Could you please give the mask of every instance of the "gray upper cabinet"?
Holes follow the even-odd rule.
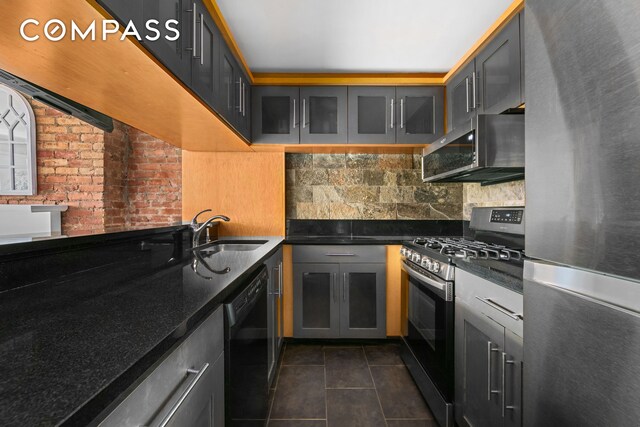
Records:
[[[477,103],[477,93],[475,89],[477,84],[475,73],[475,61],[472,61],[457,73],[448,83],[446,87],[447,95],[447,133],[455,129],[468,123],[471,119],[476,114],[475,107]]]
[[[499,114],[510,108],[514,108],[522,103],[521,90],[521,56],[520,33],[520,16],[516,15],[489,43],[476,57],[476,65],[478,88],[478,114]]]
[[[127,23],[131,20],[140,31],[144,28],[143,7],[143,2],[146,0],[98,0],[98,3],[106,9],[112,16],[122,23]]]
[[[429,143],[443,134],[444,130],[444,87],[396,87],[396,142],[400,144],[422,144]]]
[[[251,116],[252,124],[253,143],[294,144],[298,144],[300,140],[300,91],[299,87],[281,86],[257,86],[252,89],[252,112]]]
[[[239,100],[238,91],[236,81],[238,72],[236,60],[226,45],[222,47],[220,55],[220,89],[221,93],[219,107],[219,112],[230,124],[234,125],[236,121],[237,107]]]
[[[192,88],[198,95],[210,105],[214,107],[219,96],[220,88],[219,61],[221,44],[221,36],[213,20],[208,13],[204,5],[197,1],[191,5],[196,8],[196,29],[192,35],[195,35],[195,44],[191,43],[191,47],[195,46],[195,51],[191,50],[192,72]]]
[[[300,87],[301,109],[300,142],[312,144],[347,144],[347,87],[318,86],[320,87]]]
[[[185,0],[166,0],[162,1],[152,0],[144,0],[143,12],[145,21],[153,19],[163,23],[169,20],[177,20],[180,37],[173,41],[168,40],[162,36],[156,41],[143,40],[143,44],[175,75],[186,84],[191,84],[191,64],[194,46],[197,38],[193,29],[198,30],[198,25],[193,26],[195,20],[198,16],[198,11],[193,12],[193,3]],[[200,12],[205,13],[203,8]]]
[[[340,338],[386,338],[386,264],[340,264],[340,273],[342,281],[341,286],[340,323]]]
[[[353,144],[395,144],[396,137],[395,128],[396,124],[395,103],[396,87],[348,87],[348,124],[349,134],[348,143]]]

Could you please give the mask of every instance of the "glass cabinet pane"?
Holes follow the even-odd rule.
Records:
[[[349,314],[349,328],[376,328],[377,324],[377,303],[376,273],[348,273],[348,292]]]
[[[330,328],[331,324],[331,297],[330,293],[331,289],[331,273],[309,273],[303,273],[302,286],[302,324],[303,328]]]
[[[358,107],[358,134],[386,134],[386,97],[382,96],[358,96],[357,109]]]
[[[430,96],[428,97],[414,97],[408,96],[403,99],[404,116],[406,133],[411,134],[434,134],[434,98]]]
[[[485,79],[484,84],[484,92],[483,107],[488,110],[499,102],[508,97],[514,84],[511,80],[511,72],[510,68],[512,61],[509,54],[509,45],[505,44],[484,61],[482,65],[483,74]]]
[[[311,134],[338,134],[338,97],[309,96],[309,130]]]
[[[453,108],[452,115],[453,127],[455,128],[464,122],[467,116],[470,102],[467,81],[468,80],[464,79],[453,89]]]
[[[287,96],[264,96],[261,98],[262,106],[262,122],[262,134],[289,134],[291,129],[290,118],[290,98]]]

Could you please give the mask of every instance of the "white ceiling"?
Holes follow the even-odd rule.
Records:
[[[252,72],[447,72],[511,4],[513,0],[216,0]]]

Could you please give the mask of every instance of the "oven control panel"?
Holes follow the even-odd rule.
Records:
[[[491,211],[491,223],[500,223],[521,224],[523,217],[523,209],[495,209]]]

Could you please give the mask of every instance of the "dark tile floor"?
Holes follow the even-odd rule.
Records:
[[[394,343],[373,345],[333,345],[286,343],[278,372],[273,385],[269,427],[438,427],[400,357],[398,345]]]

